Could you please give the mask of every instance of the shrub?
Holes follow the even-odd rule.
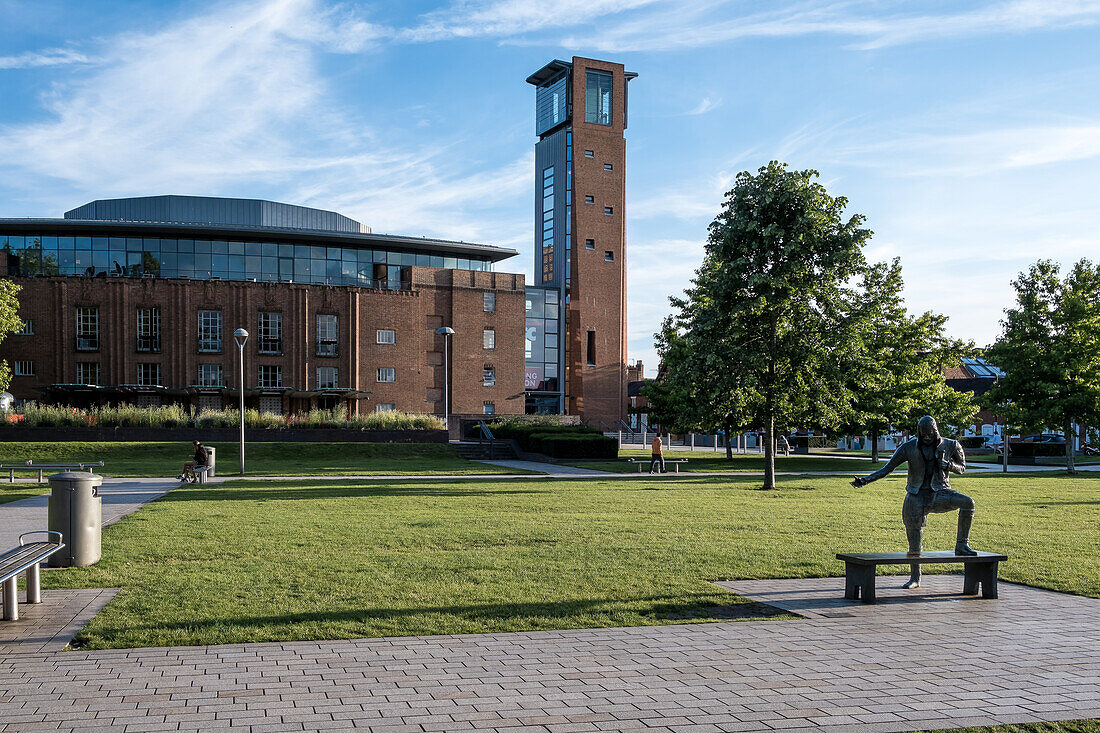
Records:
[[[618,454],[618,444],[616,439],[599,434],[571,434],[563,432],[554,433],[537,433],[531,436],[532,450],[556,458],[572,459],[577,458],[608,459],[615,459]]]

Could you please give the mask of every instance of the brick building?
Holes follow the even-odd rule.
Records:
[[[535,208],[535,280],[527,290],[537,312],[528,312],[527,388],[529,412],[562,412],[579,415],[589,424],[614,430],[627,413],[625,183],[627,108],[627,83],[636,76],[619,64],[573,56],[571,61],[554,60],[526,79],[536,87]],[[548,321],[552,312],[558,323]]]
[[[10,390],[18,398],[77,404],[127,401],[142,404],[181,402],[195,408],[236,405],[240,366],[233,331],[243,326],[250,334],[244,350],[246,403],[262,410],[281,413],[344,404],[353,412],[392,410],[443,413],[443,339],[435,328],[450,325],[450,411],[455,414],[523,413],[524,276],[491,271],[494,263],[516,254],[514,250],[469,243],[379,235],[333,212],[252,200],[165,196],[95,202],[67,213],[64,219],[0,219],[0,274],[21,284],[20,313],[26,328],[0,343],[0,355],[16,369]]]

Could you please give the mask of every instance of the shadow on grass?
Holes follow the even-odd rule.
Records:
[[[190,488],[169,492],[159,500],[168,502],[191,501],[216,501],[301,500],[360,497],[410,497],[417,496],[442,498],[446,497],[459,498],[521,494],[538,494],[546,492],[534,488],[516,489],[510,488],[504,489],[457,488],[452,484],[426,485],[422,483],[410,484],[372,483],[368,484],[328,484],[322,485],[296,486],[280,486],[269,484],[270,488],[230,487],[215,487],[203,489]]]
[[[330,611],[209,619],[140,625],[128,624],[125,630],[170,631],[196,631],[213,628],[226,629],[235,626],[282,626],[299,624],[346,623],[395,620],[424,615],[445,615],[477,622],[495,619],[531,618],[570,621],[585,613],[597,613],[602,609],[609,613],[621,612],[614,604],[623,602],[617,599],[589,599],[552,603],[486,604]],[[629,598],[630,603],[645,601],[663,601],[642,614],[664,621],[712,621],[757,620],[790,616],[790,613],[769,605],[753,601],[730,604],[675,601],[669,597]]]

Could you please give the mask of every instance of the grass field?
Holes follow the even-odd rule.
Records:
[[[0,505],[8,502],[15,501],[44,493],[48,491],[48,484],[36,484],[18,483],[14,484],[4,483],[0,483]]]
[[[97,566],[44,573],[45,588],[120,587],[121,591],[78,637],[76,643],[93,648],[643,625],[759,616],[767,611],[719,589],[708,581],[720,578],[836,576],[843,572],[836,551],[897,551],[906,547],[899,517],[904,479],[894,477],[855,491],[840,477],[781,477],[778,491],[757,491],[758,479],[733,477],[650,480],[509,480],[346,482],[242,482],[180,488],[104,532],[104,558]],[[1003,579],[1100,598],[1100,476],[1013,475],[961,477],[955,486],[975,498],[979,509],[971,539],[977,548],[1004,551],[1012,558],[1001,566]],[[930,517],[927,547],[950,547],[954,540],[954,515]]]
[[[439,444],[341,443],[248,443],[246,447],[246,473],[251,476],[307,475],[480,474],[525,473],[521,471],[461,459],[451,446]],[[32,458],[36,463],[55,463],[103,461],[105,465],[98,473],[108,477],[177,476],[193,452],[190,442],[81,442],[47,443],[24,442],[20,443],[0,443],[0,464],[20,463]],[[238,469],[238,443],[211,443],[216,450],[218,474],[223,475],[237,474]]]
[[[995,726],[952,729],[930,732],[934,733],[1100,733],[1100,720],[1090,719],[1079,720],[1022,724],[1014,724]]]
[[[727,461],[724,452],[667,450],[665,454],[666,460],[688,458],[688,464],[680,464],[680,472],[696,473],[723,472],[762,472],[764,468],[764,455],[755,453],[734,454],[732,461]],[[872,464],[867,456],[850,458],[816,455],[781,457],[776,457],[776,471],[816,472],[821,471],[851,471],[853,475],[867,473],[883,465],[890,455],[884,455],[879,464]],[[638,473],[637,465],[628,463],[625,459],[632,458],[647,461],[642,471],[647,471],[651,452],[647,449],[620,449],[619,460],[595,461],[562,461],[567,465],[619,473]],[[667,466],[669,472],[674,470],[672,466]]]

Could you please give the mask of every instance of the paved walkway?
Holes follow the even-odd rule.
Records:
[[[791,608],[811,610],[815,618],[616,629],[253,644],[52,654],[18,653],[0,657],[0,731],[115,729],[124,730],[250,731],[355,729],[378,731],[524,730],[529,731],[806,731],[895,731],[1100,716],[1100,602],[1004,583],[998,601],[958,596],[958,576],[927,576],[927,587],[913,597],[883,578],[879,604],[871,606],[842,601],[842,579],[738,582],[726,586]]]

